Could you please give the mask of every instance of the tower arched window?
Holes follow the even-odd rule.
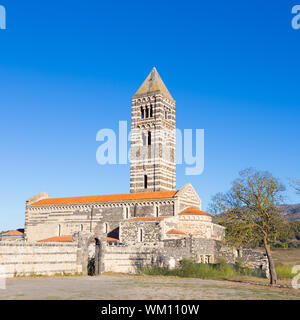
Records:
[[[147,189],[148,187],[148,176],[146,175],[144,175],[144,189]]]
[[[150,105],[150,117],[153,117],[153,107],[154,106]]]
[[[61,225],[59,223],[58,228],[58,236],[61,236]]]
[[[168,113],[165,109],[164,115],[164,119],[166,119],[167,121],[168,117]]]
[[[149,130],[148,135],[148,145],[151,145],[151,133]]]
[[[145,115],[144,113],[144,109],[145,108],[141,107],[141,119],[144,119]]]
[[[149,108],[147,105],[145,112],[146,110],[146,116],[144,117],[149,118]]]

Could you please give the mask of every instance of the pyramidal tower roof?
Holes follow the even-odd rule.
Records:
[[[171,99],[174,100],[173,98],[166,87],[155,67],[154,67],[150,73],[141,86],[135,94],[134,96],[138,95],[145,94],[157,91],[160,91],[166,95]]]

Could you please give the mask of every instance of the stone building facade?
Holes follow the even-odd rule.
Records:
[[[224,227],[213,223],[211,215],[202,211],[200,198],[191,184],[187,184],[177,191],[176,186],[175,139],[175,102],[160,77],[155,67],[132,99],[132,138],[130,184],[130,193],[94,196],[59,198],[52,198],[44,192],[26,200],[25,225],[23,244],[15,245],[2,243],[0,247],[0,258],[12,261],[12,266],[18,266],[17,272],[27,272],[33,268],[29,261],[24,262],[22,252],[28,252],[33,255],[30,259],[35,261],[34,252],[43,252],[45,264],[50,261],[52,265],[41,265],[38,270],[35,262],[35,272],[48,273],[53,269],[59,270],[59,259],[52,254],[57,244],[57,251],[62,252],[69,270],[86,273],[89,259],[95,259],[96,274],[104,271],[123,272],[135,272],[138,267],[156,265],[173,267],[184,258],[191,258],[203,263],[214,263],[218,257],[226,256],[233,260],[235,256],[223,246],[225,231]],[[255,265],[266,269],[264,260],[257,257]],[[13,248],[14,252],[21,252],[10,257],[7,248]],[[14,273],[10,269],[9,274]]]
[[[104,233],[109,238],[115,239],[122,243],[129,243],[159,241],[173,237],[192,235],[199,238],[208,238],[222,241],[224,234],[224,228],[213,223],[211,215],[201,211],[201,201],[192,185],[188,184],[178,191],[166,191],[123,194],[117,195],[62,198],[50,198],[45,192],[27,201],[26,211],[25,240],[30,241],[39,241],[53,237],[70,236],[77,232]]]
[[[188,184],[176,191],[176,176],[175,141],[176,124],[175,101],[166,87],[156,69],[154,67],[132,99],[131,130],[131,141],[130,194],[61,198],[50,198],[48,194],[42,193],[28,200],[26,204],[25,239],[29,241],[39,241],[54,237],[70,236],[77,232],[104,233],[109,238],[121,243],[134,244],[139,242],[146,243],[157,242],[172,238],[182,238],[191,235],[197,238],[203,238],[222,241],[224,234],[224,228],[213,224],[211,216],[201,210],[201,200],[192,185]]]

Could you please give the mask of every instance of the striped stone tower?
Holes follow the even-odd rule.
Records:
[[[176,134],[175,113],[175,102],[162,80],[156,69],[154,68],[132,98],[131,146],[131,164],[130,187],[130,192],[148,192],[170,190],[176,190],[176,170],[175,147]]]

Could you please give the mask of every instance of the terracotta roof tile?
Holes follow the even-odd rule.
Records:
[[[13,231],[9,231],[5,233],[3,234],[5,235],[22,235],[23,233],[17,230],[11,230]]]
[[[175,229],[172,229],[170,230],[165,234],[178,234],[185,235],[187,234],[179,230]]]
[[[159,192],[148,192],[140,193],[118,194],[109,195],[89,196],[74,197],[60,198],[51,198],[43,199],[31,205],[33,206],[37,206],[67,204],[95,203],[112,202],[126,201],[143,200],[155,199],[172,198],[176,195],[177,191],[163,191]]]
[[[39,240],[39,242],[72,242],[72,236],[54,236],[56,237],[46,238],[48,239]]]
[[[107,237],[107,242],[117,242],[120,240],[115,238],[110,237]]]
[[[54,236],[56,237],[52,237],[45,239],[39,240],[39,242],[72,242],[72,236]],[[107,237],[107,241],[110,242],[115,242],[119,241],[118,239],[110,237]],[[91,241],[91,242],[95,242],[95,241],[94,237]]]
[[[186,209],[179,213],[179,215],[201,215],[212,216],[212,215],[200,210],[193,207],[190,207]]]

